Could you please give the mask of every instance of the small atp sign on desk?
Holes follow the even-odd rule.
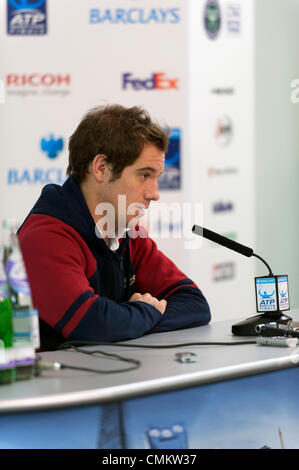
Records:
[[[256,277],[255,282],[257,312],[273,312],[289,310],[290,308],[289,296],[288,279],[288,275],[280,275],[276,276]]]

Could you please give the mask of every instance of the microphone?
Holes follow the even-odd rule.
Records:
[[[192,228],[192,232],[205,238],[209,239],[209,240],[228,248],[241,254],[250,258],[253,254],[253,249],[247,247],[230,239],[210,230],[195,224]]]
[[[270,267],[266,261],[258,255],[254,253],[252,248],[247,247],[241,244],[210,230],[195,224],[192,228],[192,232],[198,235],[208,239],[227,248],[239,253],[247,257],[253,256],[261,260],[267,267],[269,271],[269,275],[273,275],[272,271]]]
[[[293,319],[282,314],[281,310],[289,310],[288,283],[288,279],[287,275],[274,276],[268,263],[260,256],[254,253],[253,249],[232,240],[208,229],[195,224],[192,228],[192,232],[209,240],[247,257],[253,256],[261,260],[266,266],[269,271],[269,275],[265,277],[255,277],[257,312],[264,312],[263,314],[251,317],[243,321],[232,326],[232,333],[239,336],[256,336],[258,332],[257,327],[274,321],[278,324],[289,324]]]

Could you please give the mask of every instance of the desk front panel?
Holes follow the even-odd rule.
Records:
[[[299,383],[299,371],[297,367],[284,370],[219,382],[116,402],[91,406],[6,414],[0,415],[0,448],[19,449],[23,448],[40,449],[94,449],[98,448],[111,449],[123,448],[132,449],[141,448],[184,449],[256,449],[265,447],[274,448],[299,448],[299,419],[297,410]]]

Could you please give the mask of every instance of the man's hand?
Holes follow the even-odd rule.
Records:
[[[156,298],[152,296],[148,293],[142,294],[138,293],[134,293],[129,300],[130,301],[141,301],[147,303],[151,305],[160,311],[161,314],[163,315],[166,309],[167,303],[167,302],[164,298],[160,301]]]

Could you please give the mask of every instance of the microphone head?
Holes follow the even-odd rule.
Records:
[[[253,249],[252,249],[230,239],[210,230],[195,224],[192,228],[192,232],[198,235],[208,239],[227,248],[239,253],[247,257],[251,257],[253,253]]]

